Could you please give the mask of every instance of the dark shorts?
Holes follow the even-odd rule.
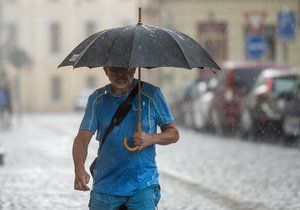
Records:
[[[89,205],[89,210],[118,210],[121,205],[125,204],[128,210],[154,210],[158,203],[160,199],[160,192],[159,185],[148,186],[147,188],[142,190],[138,190],[133,196],[113,196],[101,193],[94,192],[92,191],[91,193]]]

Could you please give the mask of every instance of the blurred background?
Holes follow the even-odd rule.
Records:
[[[75,70],[71,68],[57,69],[58,65],[67,54],[84,39],[90,35],[104,29],[136,23],[138,2],[133,0],[116,0],[112,1],[98,0],[45,0],[39,1],[1,0],[1,15],[0,19],[1,35],[1,73],[6,74],[12,94],[12,105],[16,111],[44,112],[74,110],[74,99],[79,92],[101,86],[107,82],[100,69],[89,70],[84,68]],[[298,53],[300,46],[298,31],[299,1],[295,0],[239,1],[195,1],[143,0],[143,23],[177,30],[185,33],[192,37],[200,43],[221,66],[224,61],[230,60],[234,62],[247,60],[286,63],[296,67],[300,66]],[[204,71],[180,71],[172,69],[165,69],[161,71],[144,71],[144,79],[153,82],[162,87],[170,100],[174,100],[174,90],[194,81],[196,77],[201,77]],[[208,70],[206,76],[212,76]]]
[[[138,6],[142,4],[142,23],[177,30],[187,34],[199,42],[222,68],[222,71],[214,73],[209,69],[188,71],[171,68],[144,70],[142,79],[162,88],[176,118],[176,123],[180,126],[182,143],[169,149],[160,149],[159,164],[163,170],[162,174],[163,183],[178,183],[172,188],[166,187],[166,198],[162,200],[161,209],[300,209],[300,167],[299,162],[300,108],[300,0],[145,0],[141,2],[133,0],[0,0],[0,166],[0,187],[0,209],[20,209],[22,202],[10,194],[16,190],[20,192],[19,196],[25,200],[24,209],[47,209],[54,205],[44,197],[56,194],[56,209],[85,209],[85,202],[74,201],[67,203],[72,196],[79,196],[76,192],[70,195],[72,188],[72,174],[70,154],[72,139],[76,134],[89,93],[109,82],[101,68],[91,69],[85,68],[73,69],[69,67],[56,69],[60,63],[82,40],[99,31],[109,28],[138,23]],[[28,179],[24,178],[18,183],[21,173],[42,180],[37,189],[49,183],[49,193],[37,198],[36,202],[20,189],[26,190]],[[50,183],[51,173],[43,172],[50,159],[53,166],[53,175],[58,175],[69,191]],[[182,160],[190,159],[194,160],[182,181],[178,174]],[[184,198],[178,198],[175,192],[179,190],[195,197],[189,202]],[[178,155],[178,165],[174,164],[171,158],[175,150]],[[238,191],[232,190],[230,186],[243,186]],[[252,169],[247,168],[249,162],[254,165]],[[201,167],[211,170],[210,173],[203,171]],[[18,172],[16,167],[26,168]],[[275,174],[275,181],[269,178]],[[257,174],[261,174],[262,179],[258,178]],[[43,159],[45,153],[50,155]],[[37,204],[43,201],[42,207]],[[58,207],[64,202],[64,207]],[[279,171],[277,164],[282,167]],[[68,201],[63,200],[64,195]]]

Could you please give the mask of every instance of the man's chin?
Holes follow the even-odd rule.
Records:
[[[128,83],[117,83],[113,84],[114,86],[120,89],[122,89],[128,86],[130,84]]]
[[[116,87],[119,88],[121,88],[119,89],[125,88],[129,85],[130,85],[132,80],[128,81],[129,80],[125,80],[119,79],[121,80],[116,80],[116,82],[112,84]]]

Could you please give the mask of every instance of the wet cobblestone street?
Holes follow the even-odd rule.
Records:
[[[157,146],[157,160],[160,173],[160,181],[162,188],[162,196],[159,206],[159,210],[279,210],[300,210],[300,150],[285,148],[274,145],[255,144],[235,139],[224,139],[211,135],[180,129],[182,139],[176,144],[165,147]],[[68,113],[70,114],[34,115],[25,115],[21,123],[15,119],[14,126],[11,130],[0,131],[0,143],[5,151],[4,165],[0,167],[0,210],[81,210],[88,209],[89,192],[81,192],[73,190],[73,166],[71,152],[72,143],[83,113]],[[87,162],[88,166],[96,155],[97,142],[93,140],[90,146]]]
[[[22,124],[19,128],[12,131],[5,131],[0,134],[1,143],[5,149],[5,164],[0,167],[0,178],[1,182],[0,193],[0,210],[48,210],[52,209],[61,210],[79,210],[88,209],[89,192],[81,192],[73,190],[73,165],[71,157],[71,147],[78,125],[81,115],[71,114],[63,117],[57,115],[50,117],[35,116],[25,117]],[[191,198],[187,191],[177,186],[173,186],[174,191],[170,188],[163,188],[163,197],[160,203],[160,209],[196,209],[202,200],[199,197]],[[87,162],[89,164],[95,156],[97,145],[96,141],[92,141]],[[166,184],[172,186],[172,180],[167,178],[162,178]],[[178,202],[184,197],[188,198],[185,202]],[[213,202],[209,205],[214,206]],[[183,197],[180,192],[184,193]]]

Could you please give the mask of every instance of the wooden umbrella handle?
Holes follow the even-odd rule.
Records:
[[[141,69],[139,66],[138,71],[138,80],[139,78],[138,87],[138,113],[137,128],[137,132],[142,132],[141,117]],[[139,147],[140,146],[130,147],[128,146],[126,137],[123,137],[122,141],[124,146],[127,151],[134,152],[138,151]]]
[[[128,146],[127,142],[127,138],[125,136],[122,141],[123,141],[123,144],[124,146],[127,151],[134,152],[138,151],[139,147],[139,146],[132,147]],[[141,132],[141,123],[142,122],[138,121],[137,126],[137,131],[140,132]]]
[[[139,148],[139,146],[132,147],[128,146],[127,142],[127,138],[125,136],[122,141],[123,141],[123,144],[126,150],[130,152],[136,152]]]

